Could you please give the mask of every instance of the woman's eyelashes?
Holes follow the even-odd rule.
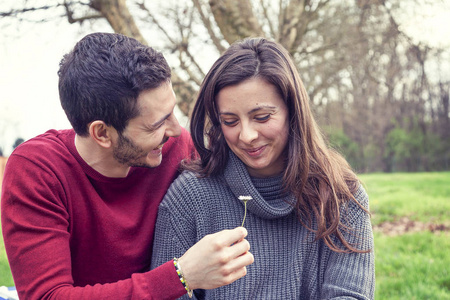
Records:
[[[256,120],[261,122],[269,120],[269,119],[271,115],[272,114],[267,114],[263,115],[259,115],[255,116],[255,118]]]
[[[221,121],[223,125],[228,126],[234,126],[238,123],[239,119],[235,118],[231,119],[227,119],[221,118]],[[260,122],[265,122],[269,120],[272,114],[270,112],[269,114],[259,115],[257,115],[253,117],[255,121]]]
[[[222,124],[226,126],[233,126],[237,124],[237,119],[230,120],[226,120],[222,119]]]

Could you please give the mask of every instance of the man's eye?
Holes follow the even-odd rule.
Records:
[[[270,118],[271,114],[267,114],[267,115],[260,116],[256,116],[255,119],[258,121],[266,121]]]
[[[165,123],[165,120],[159,123],[150,130],[152,132],[153,132],[158,129],[162,127]]]

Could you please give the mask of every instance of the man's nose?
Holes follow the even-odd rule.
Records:
[[[177,119],[173,113],[166,121],[167,121],[166,134],[166,136],[171,137],[176,137],[180,135],[181,133],[181,127]]]

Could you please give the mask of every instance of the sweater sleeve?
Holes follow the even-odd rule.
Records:
[[[74,281],[72,277],[72,259],[70,248],[69,216],[64,203],[64,192],[60,187],[57,180],[51,173],[42,168],[37,168],[34,162],[23,156],[13,155],[8,159],[2,188],[1,211],[2,231],[7,254],[17,290],[21,299],[170,299],[174,299],[185,293],[183,286],[179,281],[173,265],[170,261],[149,272],[133,274],[130,278],[111,283],[89,285],[82,287],[74,286]]]
[[[186,173],[183,173],[171,186],[159,207],[157,220],[155,229],[154,244],[152,256],[151,269],[159,266],[168,260],[173,258],[182,256],[187,250],[197,242],[196,231],[196,225],[190,215],[195,216],[195,212],[192,212],[193,206],[188,204],[189,200],[196,197],[192,195],[189,195],[191,190],[186,187],[189,185],[184,182]],[[186,293],[181,299],[189,299]],[[195,292],[193,299],[198,299]]]
[[[350,226],[351,230],[347,232],[344,232],[344,236],[349,243],[355,246],[359,249],[365,250],[372,249],[367,253],[338,253],[331,250],[325,246],[329,256],[324,277],[324,281],[321,295],[321,299],[374,299],[375,278],[374,245],[372,228],[369,214],[359,207],[357,203],[350,201],[347,207],[342,214],[344,219],[343,223]],[[368,196],[362,186],[361,186],[355,195],[356,200],[368,211],[369,205]]]

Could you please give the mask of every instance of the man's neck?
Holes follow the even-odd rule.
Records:
[[[75,135],[75,146],[77,151],[82,158],[88,165],[101,174],[107,177],[118,178],[122,178],[127,176],[130,169],[130,167],[121,164],[115,160],[113,154],[113,150],[105,148],[99,145],[90,137],[82,137],[78,135]]]

